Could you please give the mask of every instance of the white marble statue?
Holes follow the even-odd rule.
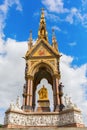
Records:
[[[11,110],[18,111],[22,111],[20,104],[20,97],[18,96],[16,100],[16,103],[13,103],[13,100],[10,104],[9,110],[10,109]]]
[[[65,99],[64,103],[65,107],[64,109],[77,108],[78,110],[76,103],[75,105],[72,101],[70,96],[69,98],[68,95],[65,95],[64,99]]]

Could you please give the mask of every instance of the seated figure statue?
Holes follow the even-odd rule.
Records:
[[[39,96],[39,100],[48,100],[48,92],[46,88],[44,86],[43,84],[43,86],[38,92]]]

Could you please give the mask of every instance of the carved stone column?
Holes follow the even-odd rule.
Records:
[[[54,110],[55,112],[57,102],[56,93],[56,86],[55,88],[56,84],[56,80],[54,76],[53,77],[53,94],[54,106]]]
[[[23,102],[22,109],[25,109],[26,103],[26,95],[27,97],[26,90],[26,84],[24,84],[23,89],[23,95],[22,93],[23,98]]]
[[[60,79],[56,78],[56,92],[57,102],[56,107],[56,111],[59,111],[60,103],[59,90],[59,80]]]
[[[25,96],[23,94],[23,106],[25,106]]]
[[[27,91],[26,104],[25,109],[28,111],[32,111],[33,107],[32,109],[32,105],[33,91],[33,77],[29,76],[28,77],[27,82],[28,80],[27,85]]]
[[[53,91],[54,95],[54,111],[59,111],[60,103],[59,90],[59,86],[58,88],[59,84],[59,80],[57,75],[54,75],[53,84],[53,89],[54,93]]]
[[[32,107],[33,103],[33,79],[31,79],[30,86],[30,100],[29,105],[31,109],[32,112],[33,107],[32,109],[33,105]]]
[[[30,94],[30,83],[31,81],[32,80],[28,79],[27,92],[27,100],[26,105],[29,106]]]

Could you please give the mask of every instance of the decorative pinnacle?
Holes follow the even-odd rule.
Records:
[[[53,48],[55,48],[58,52],[58,47],[56,38],[54,29],[52,29],[52,44]]]
[[[30,50],[33,44],[32,40],[33,42],[32,37],[32,30],[30,30],[30,36],[28,42],[28,50]]]
[[[44,8],[42,8],[41,11],[41,16],[40,23],[43,22],[45,23],[45,19]]]
[[[44,11],[46,9],[42,8],[41,7],[41,11]]]
[[[44,8],[41,8],[41,13],[42,11],[41,15],[41,18],[44,18]]]
[[[42,7],[41,11],[40,24],[38,32],[38,39],[39,39],[43,38],[48,41],[47,33],[46,28],[46,24],[45,20],[44,9]]]
[[[52,37],[56,36],[55,35],[55,31],[53,27],[52,29]]]
[[[32,30],[30,30],[30,36],[29,41],[32,41]]]
[[[56,42],[56,40],[55,31],[53,27],[52,32],[52,42]]]

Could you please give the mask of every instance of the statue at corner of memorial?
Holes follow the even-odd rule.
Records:
[[[10,105],[9,109],[15,111],[22,111],[21,107],[20,106],[20,98],[21,97],[17,96],[16,103],[14,105],[13,100],[10,104]]]
[[[67,93],[64,98],[65,100],[65,105],[64,109],[68,109],[73,108],[79,109],[76,104],[75,104],[71,101],[71,97],[68,97]]]

